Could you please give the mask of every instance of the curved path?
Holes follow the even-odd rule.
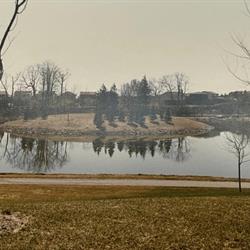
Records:
[[[226,188],[238,188],[238,182],[220,181],[205,181],[171,180],[163,180],[143,179],[145,180],[139,179],[56,179],[48,178],[50,179],[42,178],[0,178],[0,185],[11,184],[21,184],[25,185],[29,184],[34,185],[80,185],[97,186],[95,185],[103,186],[101,185],[108,186],[151,186],[174,187],[205,187]],[[243,182],[242,185],[243,188],[250,188],[250,182]]]

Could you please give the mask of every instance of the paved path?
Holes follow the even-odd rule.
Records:
[[[198,181],[176,180],[163,180],[141,179],[62,179],[30,178],[0,178],[0,185],[5,184],[26,184],[49,185],[90,185],[125,186],[154,186],[177,187],[215,187],[220,188],[218,187],[229,188],[234,188],[238,187],[238,183],[236,182],[207,181]],[[242,188],[250,188],[250,183],[242,183]]]

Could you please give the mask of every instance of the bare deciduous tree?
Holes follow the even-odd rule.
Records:
[[[3,51],[6,43],[7,37],[8,37],[10,32],[12,31],[13,27],[17,21],[18,15],[22,13],[26,8],[28,1],[29,0],[15,0],[15,5],[14,12],[8,25],[5,31],[1,40],[0,41],[0,80],[2,79],[3,73],[4,72],[3,59],[2,59],[5,52],[8,48],[9,46],[7,47],[5,51]]]
[[[1,85],[4,90],[6,94],[6,97],[10,97],[13,98],[16,85],[18,82],[20,78],[21,73],[18,73],[14,76],[10,77],[6,74],[5,73],[1,80]]]
[[[63,92],[67,91],[66,90],[66,82],[70,75],[70,73],[66,70],[60,70],[58,73],[59,82],[60,86],[60,93],[62,96]]]
[[[180,73],[178,72],[174,74],[174,76],[176,84],[177,91],[178,105],[184,106],[183,105],[183,103],[186,92],[187,92],[188,80],[187,76],[183,73]]]
[[[250,49],[246,41],[242,36],[234,34],[235,35],[231,35],[231,38],[236,47],[237,51],[236,52],[228,51],[227,51],[235,60],[234,68],[232,65],[234,64],[230,64],[224,60],[226,67],[233,77],[245,84],[250,85],[249,73],[250,59]],[[246,13],[247,16],[250,17],[250,7],[248,1],[249,0],[244,0],[244,2]]]
[[[40,81],[41,77],[39,70],[39,69],[38,65],[31,65],[33,66],[29,66],[22,75],[21,80],[22,83],[24,84],[25,88],[31,89],[34,97],[36,97],[36,94],[38,89],[38,85]]]
[[[170,75],[164,75],[159,81],[162,86],[163,89],[170,93],[171,98],[172,102],[174,98],[173,93],[176,92],[177,92],[177,104],[182,106],[184,101],[185,94],[186,94],[189,81],[188,82],[188,77],[183,73],[178,72]]]
[[[246,152],[246,149],[248,145],[249,140],[246,134],[226,134],[226,139],[229,151],[234,154],[237,158],[238,166],[238,179],[239,189],[240,193],[242,191],[241,184],[241,168],[242,164],[248,161],[250,161],[246,159],[248,155]]]
[[[51,100],[52,97],[54,92],[57,90],[59,82],[59,74],[60,70],[58,66],[52,62],[46,61],[38,66],[41,77],[42,92],[43,100],[44,105],[48,105]]]
[[[174,80],[173,75],[164,75],[159,81],[162,87],[166,92],[170,93],[171,99],[172,102],[173,100],[173,92],[176,91],[176,85]]]
[[[161,85],[161,81],[156,80],[158,79],[153,78],[149,80],[149,84],[152,91],[152,94],[155,96],[157,96],[163,93],[164,88],[162,84]]]

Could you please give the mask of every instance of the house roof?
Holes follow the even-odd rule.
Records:
[[[32,94],[32,91],[15,91],[15,94]]]
[[[61,95],[72,95],[76,96],[76,94],[72,92],[68,91],[65,92]]]
[[[209,91],[202,91],[198,92],[194,92],[189,94],[201,94],[214,95],[219,95],[215,92]]]
[[[90,92],[86,91],[84,92],[80,92],[80,96],[95,96],[96,94],[96,92]]]

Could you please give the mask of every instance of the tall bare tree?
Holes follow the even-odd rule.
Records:
[[[173,75],[164,75],[165,76],[161,76],[163,77],[159,79],[160,84],[164,90],[165,91],[169,93],[170,93],[170,97],[172,102],[174,98],[173,97],[173,92],[177,91],[176,90],[176,86]]]
[[[244,134],[226,134],[226,139],[229,151],[234,154],[237,158],[238,166],[238,179],[239,189],[240,193],[242,191],[241,182],[241,168],[242,164],[250,160],[248,160],[246,159],[249,154],[245,152],[249,142],[248,136]]]
[[[34,97],[36,97],[37,92],[41,77],[38,65],[31,65],[33,66],[29,66],[24,72],[21,77],[21,83],[23,84],[25,88],[31,89]]]
[[[65,70],[59,70],[58,74],[60,89],[60,93],[62,96],[63,92],[67,91],[66,90],[66,82],[70,76],[70,75],[69,71]]]
[[[18,73],[14,76],[10,77],[6,74],[5,73],[0,82],[3,89],[4,89],[6,96],[6,97],[10,97],[13,98],[14,94],[15,88],[20,78],[21,73]]]
[[[152,78],[148,81],[150,86],[150,87],[152,91],[153,96],[157,96],[163,93],[164,89],[164,87],[162,83],[160,83],[162,82],[154,78]]]
[[[187,92],[188,83],[188,79],[186,75],[184,73],[180,73],[178,72],[174,74],[175,81],[176,83],[177,91],[178,105],[183,106],[183,104],[186,92]]]
[[[235,60],[235,64],[230,64],[224,60],[224,62],[228,70],[234,77],[235,78],[240,81],[244,84],[248,86],[250,85],[249,73],[250,59],[250,48],[249,46],[243,37],[239,35],[233,34],[232,36],[231,34],[231,39],[235,45],[236,50],[234,51],[227,51]],[[246,12],[245,11],[246,16],[250,17],[250,7],[249,0],[243,0]]]
[[[43,100],[46,104],[46,106],[50,102],[54,92],[58,89],[59,83],[59,75],[60,69],[57,65],[52,62],[46,61],[38,66],[41,77],[41,81],[42,89]]]
[[[188,82],[188,78],[184,73],[176,72],[176,73],[169,75],[164,75],[159,81],[161,85],[164,90],[170,93],[170,97],[173,102],[174,96],[174,92],[178,93],[177,94],[177,102],[178,106],[183,106],[184,98],[187,91],[189,80]]]
[[[15,6],[13,14],[9,23],[5,31],[1,40],[0,41],[0,81],[2,78],[4,70],[3,61],[3,56],[5,52],[8,48],[9,46],[7,47],[5,51],[4,50],[5,44],[6,46],[6,41],[8,37],[10,32],[12,31],[13,27],[17,21],[18,17],[21,13],[23,13],[26,8],[28,1],[29,0],[15,0]]]

